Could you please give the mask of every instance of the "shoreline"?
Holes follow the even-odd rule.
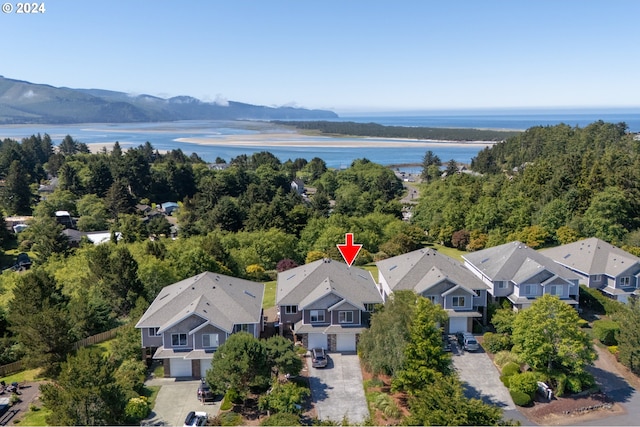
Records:
[[[196,145],[215,146],[262,147],[335,148],[435,148],[444,145],[460,147],[481,145],[485,147],[495,145],[496,141],[457,141],[435,140],[421,140],[398,138],[359,137],[355,138],[351,137],[337,138],[338,137],[308,136],[302,134],[262,133],[254,135],[228,135],[212,137],[181,137],[173,140],[177,142],[188,143]]]

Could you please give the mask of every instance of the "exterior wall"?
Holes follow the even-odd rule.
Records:
[[[553,285],[548,285],[544,287],[544,294],[551,294],[551,286],[560,286],[561,288],[561,293],[556,295],[561,298],[567,298],[570,296],[569,293],[569,285],[567,284],[557,284]]]
[[[594,288],[598,289],[607,286],[608,279],[606,275],[602,274],[598,274],[596,275],[592,275],[588,276],[588,287],[590,288]]]
[[[392,292],[391,289],[386,280],[380,272],[379,271],[378,279],[379,285],[379,289],[382,294],[384,302]]]
[[[293,314],[285,314],[285,306],[280,306],[280,322],[283,326],[288,324],[292,325],[296,323],[302,319],[302,312],[298,310],[297,313]]]
[[[323,310],[321,309],[319,310],[324,312],[324,322],[311,322],[310,318],[311,312],[311,310],[316,310],[314,307],[313,309],[309,309],[303,310],[303,316],[302,314],[303,324],[329,324],[331,320],[330,314],[327,310]]]
[[[571,284],[569,287],[569,296],[578,296],[579,294],[579,279],[574,279],[576,280],[570,280]]]
[[[163,339],[162,335],[160,336],[151,336],[150,334],[152,328],[141,328],[142,346],[145,347],[161,347],[163,344]]]
[[[478,290],[474,291],[479,295],[473,297],[473,307],[475,308],[482,307],[486,307],[487,305],[487,291],[483,289],[484,290]]]
[[[615,285],[617,289],[621,289],[636,288],[638,287],[637,283],[636,276],[639,270],[638,265],[635,265],[630,267],[622,273],[618,274],[615,280]],[[623,285],[622,281],[625,277],[629,278],[629,285]]]
[[[331,324],[338,325],[361,325],[361,319],[360,310],[347,309],[345,310],[337,309],[330,312],[331,318]],[[339,313],[344,311],[352,313],[353,322],[349,323],[339,323]]]
[[[200,377],[200,360],[198,359],[192,359],[192,376],[195,377]]]
[[[163,359],[164,376],[165,378],[170,377],[171,377],[170,363],[170,359]]]
[[[514,290],[513,294],[517,297],[542,297],[543,291],[541,284],[537,283],[526,283],[518,286],[514,286]],[[525,292],[527,287],[530,287],[530,293]]]
[[[468,292],[462,289],[458,289],[451,294],[446,295],[444,299],[444,309],[450,309],[458,311],[465,311],[472,310],[473,306],[472,304],[473,296]],[[456,307],[453,306],[453,297],[464,297],[465,305]]]
[[[499,282],[494,283],[490,282],[490,286],[489,292],[495,297],[505,297],[512,294],[515,290],[514,284],[510,281],[500,281],[507,285],[503,288],[499,287]]]
[[[208,325],[193,334],[194,338],[194,349],[204,349],[203,345],[202,338],[204,334],[218,334],[218,345],[222,345],[226,341],[227,333],[224,331],[212,325]],[[216,348],[214,347],[207,347],[207,349],[212,348]]]
[[[194,336],[188,334],[191,330],[205,322],[203,318],[194,315],[189,317],[178,324],[170,328],[163,333],[163,338],[164,348],[188,349],[188,348],[192,349],[194,345]],[[176,333],[187,334],[187,341],[186,346],[172,346],[171,336]]]
[[[325,296],[317,301],[313,303],[313,307],[308,306],[304,309],[327,309],[334,305],[343,299],[334,294],[330,294]]]
[[[328,334],[327,338],[328,344],[328,351],[334,352],[337,348],[337,339],[336,334]]]

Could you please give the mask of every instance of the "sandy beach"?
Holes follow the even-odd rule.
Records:
[[[465,142],[453,141],[420,140],[396,139],[365,137],[361,138],[349,137],[308,136],[299,134],[286,134],[262,133],[254,135],[230,135],[211,137],[187,137],[174,139],[175,141],[200,145],[217,146],[231,145],[235,146],[262,147],[314,147],[357,148],[375,147],[380,148],[398,148],[415,147],[431,148],[446,145],[462,147],[472,145],[489,146],[493,145],[494,141],[471,141]]]

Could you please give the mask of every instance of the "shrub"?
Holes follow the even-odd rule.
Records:
[[[377,377],[373,378],[364,382],[364,386],[366,389],[371,388],[375,388],[382,387],[384,386],[384,382]]]
[[[503,366],[502,369],[502,375],[507,376],[515,375],[516,374],[520,373],[520,367],[517,363],[513,362],[509,362]]]
[[[578,375],[567,376],[567,383],[566,388],[570,390],[573,393],[578,393],[582,391],[586,390],[592,387],[596,384],[593,376],[590,373],[586,372],[585,373]]]
[[[495,334],[491,332],[486,332],[483,337],[483,347],[488,351],[494,354],[504,350],[508,350],[512,347],[511,338],[506,334]]]
[[[536,373],[529,371],[509,377],[509,389],[510,391],[523,393],[529,395],[532,399],[537,389],[537,385],[538,377]]]
[[[277,413],[266,418],[259,424],[262,426],[292,426],[301,425],[300,417],[296,414],[282,413]]]
[[[585,319],[580,318],[578,321],[578,326],[581,328],[588,328],[589,326],[589,322]]]
[[[513,376],[508,376],[502,375],[499,377],[501,382],[503,383],[505,387],[509,388],[510,384],[510,378]]]
[[[519,406],[527,406],[531,404],[532,400],[532,399],[528,394],[517,391],[511,391],[510,389],[510,394],[515,404]]]
[[[384,393],[380,393],[380,394],[376,396],[373,402],[374,406],[378,409],[388,418],[398,418],[401,414],[393,399],[389,395]]]
[[[604,344],[608,346],[617,344],[616,335],[619,332],[620,328],[618,323],[614,321],[610,320],[596,320],[593,324],[593,328],[594,336],[598,339]]]
[[[600,314],[605,314],[610,315],[624,308],[624,304],[618,301],[616,301],[605,296],[599,290],[590,288],[584,285],[580,285],[579,292],[579,303],[581,307],[590,309]]]
[[[150,409],[149,405],[148,400],[145,396],[138,396],[140,397],[130,398],[125,407],[125,413],[126,417],[132,421],[136,421],[136,423],[145,418],[149,415]]]
[[[618,355],[619,350],[617,345],[612,345],[607,347],[610,353],[616,356]]]
[[[506,365],[507,363],[512,362],[516,363],[518,362],[518,358],[516,354],[506,350],[504,351],[500,351],[496,353],[494,358],[494,362],[498,367],[502,369],[502,367]]]
[[[242,418],[240,414],[233,412],[226,412],[219,415],[219,419],[222,426],[235,426],[242,425]]]
[[[232,398],[230,389],[225,395],[221,404],[220,410],[225,411],[226,411],[230,410],[233,406]]]
[[[270,393],[260,396],[259,401],[259,408],[263,410],[267,410],[280,413],[280,412],[295,413],[299,412],[302,403],[305,397],[309,396],[310,390],[305,387],[297,385],[296,383],[290,382],[283,384],[276,382],[271,389]]]

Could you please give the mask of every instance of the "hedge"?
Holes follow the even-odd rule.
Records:
[[[619,311],[624,307],[623,303],[614,300],[603,295],[599,290],[588,287],[584,285],[580,285],[579,290],[579,303],[581,307],[590,309],[600,314],[605,314],[610,315]]]
[[[502,374],[507,377],[513,375],[520,373],[520,367],[517,363],[513,362],[508,362],[502,369]]]
[[[483,337],[483,348],[494,354],[504,350],[510,350],[512,346],[511,340],[508,334],[495,334],[491,332],[486,332]]]
[[[511,391],[510,389],[510,394],[515,404],[519,406],[527,406],[531,404],[532,400],[532,399],[528,394],[517,391]]]
[[[593,322],[593,328],[594,336],[602,343],[608,346],[617,345],[616,335],[619,331],[620,327],[618,323],[612,320],[597,320]]]

